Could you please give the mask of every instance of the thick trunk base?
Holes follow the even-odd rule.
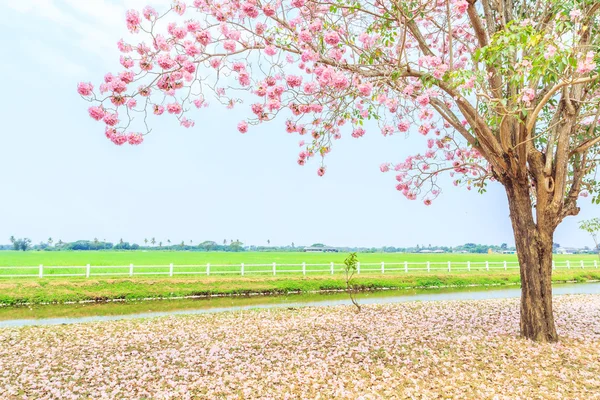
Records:
[[[522,185],[509,186],[505,184],[511,212],[510,216],[514,232],[518,258],[520,265],[521,285],[520,332],[522,337],[539,342],[554,342],[558,340],[554,320],[552,304],[552,248],[554,228],[550,225],[546,225],[541,221],[535,221],[532,212],[532,206],[528,189]]]

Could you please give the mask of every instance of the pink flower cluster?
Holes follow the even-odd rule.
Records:
[[[589,51],[584,58],[579,61],[577,67],[577,72],[581,74],[587,74],[596,69],[596,63],[594,60],[595,55],[596,55],[594,51]]]

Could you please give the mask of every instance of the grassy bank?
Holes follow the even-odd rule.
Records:
[[[0,304],[11,305],[30,303],[66,302],[92,300],[99,301],[117,299],[133,300],[147,298],[161,298],[206,295],[232,295],[256,293],[270,294],[294,292],[304,292],[345,289],[346,285],[342,276],[318,275],[292,278],[267,276],[247,277],[155,278],[89,279],[57,279],[0,281]],[[503,285],[518,284],[520,280],[518,271],[491,271],[487,272],[422,274],[411,273],[404,275],[397,274],[387,276],[379,274],[362,275],[353,281],[361,289],[403,288],[484,285]],[[600,270],[563,270],[554,272],[553,277],[554,282],[600,280]]]

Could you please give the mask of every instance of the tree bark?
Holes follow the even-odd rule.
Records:
[[[520,324],[520,333],[522,337],[539,342],[554,342],[558,340],[554,320],[552,304],[552,252],[553,236],[555,228],[554,224],[546,222],[552,218],[540,217],[543,213],[537,212],[538,222],[534,218],[532,204],[529,191],[528,183],[510,181],[503,183],[507,193],[518,258],[520,265],[521,289]],[[542,207],[538,203],[536,207]]]

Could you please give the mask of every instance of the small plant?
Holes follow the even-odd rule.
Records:
[[[355,252],[354,252],[349,254],[349,255],[344,261],[344,269],[346,281],[346,286],[352,302],[357,308],[357,312],[361,312],[361,307],[357,302],[354,296],[355,287],[351,282],[354,275],[357,271],[358,258]]]
[[[593,219],[580,221],[579,228],[589,233],[592,237],[594,241],[595,245],[595,250],[600,259],[600,247],[598,241],[598,236],[597,236],[600,231],[600,218],[591,218]]]

